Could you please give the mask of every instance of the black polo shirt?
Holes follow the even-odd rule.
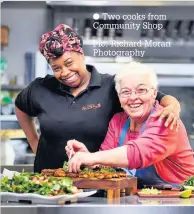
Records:
[[[109,122],[114,114],[122,110],[114,87],[114,76],[107,74],[99,74],[94,67],[90,65],[87,65],[87,69],[91,74],[91,78],[88,86],[85,90],[75,97],[69,92],[68,88],[58,81],[54,76],[48,75],[44,78],[37,78],[17,96],[15,104],[18,108],[30,116],[37,117],[39,121],[41,134],[35,161],[35,171],[39,173],[42,169],[49,168],[58,168],[63,166],[63,162],[68,159],[65,152],[65,147],[68,140],[75,139],[84,143],[91,153],[98,150],[105,137],[108,127]],[[164,95],[160,92],[157,99],[160,100]]]

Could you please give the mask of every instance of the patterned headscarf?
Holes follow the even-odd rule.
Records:
[[[68,26],[64,24],[59,24],[54,30],[42,35],[39,50],[40,48],[40,51],[46,59],[48,61],[50,60],[48,59],[53,59],[61,56],[67,51],[74,51],[78,52],[83,53],[83,48],[82,50],[83,43],[82,38],[73,31],[73,29]]]

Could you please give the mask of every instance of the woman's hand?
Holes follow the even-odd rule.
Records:
[[[162,119],[167,118],[166,123],[165,121],[165,125],[167,128],[170,124],[170,128],[171,130],[175,127],[176,127],[176,131],[178,131],[180,123],[179,122],[180,116],[180,112],[181,110],[179,106],[177,105],[172,105],[174,104],[170,105],[169,105],[160,110],[155,113],[156,114],[151,115],[151,117],[160,117],[158,118],[162,120]]]
[[[39,139],[35,140],[28,140],[29,143],[34,154],[36,154],[39,141]]]
[[[71,172],[76,173],[80,171],[80,169],[81,165],[92,166],[96,164],[95,157],[97,157],[93,154],[95,153],[86,152],[88,153],[84,152],[78,152],[69,160],[68,167],[68,171]]]
[[[28,143],[29,143],[32,150],[34,154],[36,154],[39,142],[39,138],[40,137],[36,136],[35,137],[31,139],[27,138]]]
[[[71,149],[72,150],[72,154],[71,158],[72,157],[74,156],[76,152],[85,152],[85,153],[89,152],[85,145],[82,143],[76,140],[71,140],[67,141],[67,146],[65,148],[66,152],[69,158]]]

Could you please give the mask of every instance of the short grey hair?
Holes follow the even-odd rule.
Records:
[[[133,78],[133,76],[140,75],[147,75],[149,76],[149,80],[150,84],[149,86],[154,88],[155,89],[157,88],[158,84],[157,76],[154,70],[153,70],[148,66],[142,63],[133,61],[122,66],[117,72],[115,76],[115,86],[117,93],[120,93],[120,83],[122,79],[126,77],[130,77]]]

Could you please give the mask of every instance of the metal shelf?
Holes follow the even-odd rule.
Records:
[[[173,78],[167,77],[169,78],[159,78],[158,81],[159,87],[162,86],[178,87],[193,87],[194,85],[194,78]]]
[[[24,85],[1,85],[1,90],[17,91],[19,91],[23,90],[26,86]]]
[[[47,0],[46,3],[50,6],[172,6],[184,6],[186,5],[185,1],[152,1],[154,0],[148,1],[137,0],[135,1],[123,0],[117,1],[119,0],[97,0],[99,1],[94,0],[90,1],[92,0],[74,1],[70,0],[60,1],[55,1]],[[194,2],[190,1],[187,1],[187,5],[193,5],[194,3]]]
[[[154,42],[170,42],[172,46],[179,46],[183,47],[187,45],[189,47],[194,47],[194,41],[192,38],[189,40],[185,40],[181,38],[179,38],[176,40],[166,37],[166,39],[165,40],[155,37],[151,38],[147,37],[141,37],[138,39],[133,39],[129,40],[126,36],[126,38],[124,37],[121,39],[120,37],[116,37],[112,39],[106,38],[100,38],[85,39],[83,36],[83,44],[86,45],[91,45],[98,48],[102,45],[115,47],[127,47],[127,45],[132,45],[132,44],[141,40],[142,47],[144,47],[146,44],[146,40],[151,40]],[[113,43],[116,41],[118,43]],[[124,45],[122,46],[121,45],[122,43]],[[120,44],[119,43],[120,41]]]
[[[17,119],[16,115],[0,115],[0,121],[17,121]]]
[[[19,139],[26,139],[26,136],[23,130],[21,129],[2,129],[4,130],[0,130],[0,132],[1,136],[5,136],[4,135],[8,137],[10,140]]]

